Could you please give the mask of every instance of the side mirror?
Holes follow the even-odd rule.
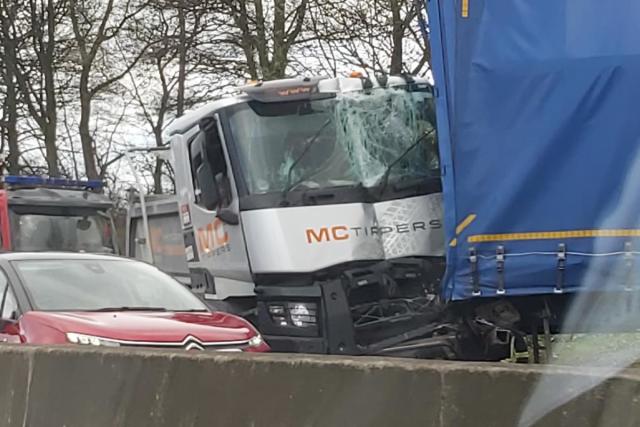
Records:
[[[15,316],[16,317],[15,313],[12,313],[12,318],[7,319],[3,318],[0,318],[0,333],[15,335],[15,334],[19,334],[19,331],[17,327],[17,320],[14,320]]]
[[[228,208],[220,208],[216,213],[216,217],[220,219],[224,223],[231,225],[239,225],[239,218],[237,213]]]
[[[226,175],[222,173],[218,173],[215,177],[215,182],[218,192],[219,198],[219,202],[222,207],[227,207],[230,203],[232,198],[231,195],[231,188],[229,179]]]
[[[201,192],[200,197],[206,209],[211,210],[216,210],[220,201],[220,195],[209,164],[205,162],[198,167],[197,172],[197,179]]]
[[[231,185],[228,176],[221,173],[217,173],[215,181],[219,197],[219,206],[216,212],[216,216],[223,222],[230,225],[239,225],[239,215],[227,206],[231,203],[232,196],[231,195]]]

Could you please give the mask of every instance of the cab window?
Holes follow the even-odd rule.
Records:
[[[217,120],[211,116],[202,120],[200,124],[200,133],[189,145],[189,153],[191,164],[191,169],[196,203],[208,210],[217,210],[217,208],[229,206],[230,200],[230,186],[225,156],[217,126]]]

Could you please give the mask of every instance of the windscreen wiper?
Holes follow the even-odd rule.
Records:
[[[379,195],[382,196],[388,184],[390,173],[395,166],[403,159],[416,147],[421,143],[428,137],[435,132],[435,128],[434,128],[415,139],[417,140],[395,159],[390,163],[379,181],[380,188]]]
[[[365,198],[369,193],[361,182],[360,182],[349,185],[339,185],[326,188],[310,188],[305,190],[302,194],[302,200],[308,203],[317,204],[328,201],[336,197],[337,190],[341,190],[348,189],[357,191]]]
[[[293,162],[289,168],[287,172],[287,177],[286,184],[284,188],[282,196],[284,202],[286,201],[286,197],[289,192],[301,182],[305,179],[299,180],[295,183],[291,183],[292,175],[293,171],[297,165],[302,159],[317,140],[324,130],[331,122],[331,118],[328,118],[323,124],[314,135],[307,139],[305,146],[303,150],[300,154]]]
[[[134,311],[161,311],[159,312],[167,311],[167,309],[163,307],[159,307],[137,306],[121,306],[119,307],[106,307],[98,309],[92,310],[87,310],[94,312],[103,312]]]

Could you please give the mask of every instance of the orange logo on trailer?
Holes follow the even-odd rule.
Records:
[[[182,235],[168,234],[163,228],[156,226],[150,226],[150,232],[151,246],[154,254],[161,254],[167,256],[184,256],[184,244],[182,240]]]
[[[213,222],[202,228],[197,229],[197,235],[198,245],[201,252],[208,253],[228,245],[229,241],[229,234],[224,230],[223,223],[218,217]]]

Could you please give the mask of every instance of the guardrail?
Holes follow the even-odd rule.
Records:
[[[245,355],[63,347],[36,347],[0,345],[0,426],[86,427],[117,426],[368,426],[515,427],[537,380],[545,374],[570,382],[571,377],[588,375],[599,381],[598,373],[571,368],[500,364],[486,364],[371,358],[355,358],[273,354]],[[603,382],[590,391],[552,411],[535,425],[544,426],[627,426],[640,425],[640,371],[629,370]]]

